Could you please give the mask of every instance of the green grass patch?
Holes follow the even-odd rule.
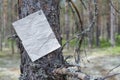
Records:
[[[110,47],[111,45],[109,41],[104,39],[101,39],[100,42],[100,46],[101,48]]]
[[[114,47],[110,49],[111,53],[111,54],[115,55],[116,54],[120,54],[120,47]]]
[[[7,54],[6,51],[0,51],[0,58],[4,57],[9,56],[8,52]]]
[[[94,55],[120,55],[120,47],[115,46],[117,47],[112,47],[100,48],[91,49],[91,54]]]
[[[16,51],[13,55],[11,52],[11,50],[3,50],[5,51],[0,51],[0,58],[10,58],[14,57],[15,58],[19,58],[20,56],[21,55],[17,52]]]
[[[70,47],[74,47],[76,44],[76,39],[73,39],[69,41],[69,45]],[[62,45],[64,45],[67,41],[64,39],[62,41]]]
[[[116,46],[120,46],[120,35],[116,35],[115,38],[116,42]]]

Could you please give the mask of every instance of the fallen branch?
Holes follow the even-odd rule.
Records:
[[[107,76],[102,79],[105,80],[114,76],[120,75],[120,73],[114,73],[116,74],[112,74]]]
[[[106,77],[100,77],[90,76],[82,72],[78,72],[74,69],[70,67],[68,68],[58,68],[53,70],[53,74],[56,75],[56,74],[59,75],[65,75],[76,78],[80,80],[105,80],[114,76],[116,76],[120,74],[120,73],[117,73],[105,76]]]
[[[115,69],[119,67],[120,67],[120,64],[110,70],[108,73],[108,74],[114,70]]]
[[[81,80],[90,80],[90,76],[87,75],[87,74],[80,72],[74,72],[71,70],[67,68],[57,68],[59,69],[55,69],[53,72],[54,74],[65,75],[71,76],[77,78]]]

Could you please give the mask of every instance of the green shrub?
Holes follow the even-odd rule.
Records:
[[[69,42],[70,47],[74,47],[76,43],[76,39],[74,39],[70,41]],[[66,40],[64,39],[62,39],[62,44],[63,46],[66,42]]]
[[[100,47],[102,48],[106,47],[110,47],[111,46],[109,41],[105,40],[106,39],[101,39],[100,42]]]
[[[116,46],[120,46],[120,35],[117,34],[115,37],[116,42]]]

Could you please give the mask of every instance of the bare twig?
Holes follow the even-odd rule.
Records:
[[[69,0],[75,10],[75,12],[76,12],[79,19],[79,23],[81,24],[81,30],[83,30],[83,23],[81,18],[80,13],[74,2],[71,0]]]
[[[61,50],[63,50],[67,43],[68,43],[77,37],[74,37],[70,39],[65,42],[62,47]]]
[[[75,23],[76,27],[79,27],[79,23],[78,23],[76,14],[74,9],[70,3],[68,1],[68,4],[72,12],[74,20],[75,20]]]
[[[118,65],[110,70],[109,70],[108,74],[114,70],[115,69],[119,67],[120,67],[120,64]]]
[[[115,8],[115,6],[114,6],[112,1],[110,0],[110,4],[114,9],[116,12],[120,14],[120,11]]]
[[[103,80],[105,80],[112,77],[120,74],[120,73],[116,73],[116,74],[109,75],[103,78]]]
[[[82,1],[84,0],[80,0],[80,1],[86,10],[87,10],[87,8],[84,2]]]
[[[77,64],[80,60],[80,49],[84,38],[84,34],[83,34],[77,38],[78,40],[77,39],[78,43],[77,45],[78,45],[75,50],[75,51],[77,54],[77,59],[75,59],[75,61]],[[79,19],[80,26],[81,32],[84,31],[82,18],[81,19],[80,13],[78,9],[72,0],[69,0],[73,7],[76,12]],[[79,31],[80,33],[80,30]]]
[[[86,29],[84,29],[81,33],[77,34],[72,38],[67,41],[67,40],[65,44],[63,44],[62,49],[64,49],[64,48],[67,43],[69,43],[72,40],[76,38],[79,38],[81,35],[85,34],[90,31],[93,27],[95,25],[96,16],[97,16],[97,9],[95,8],[95,15],[94,15],[93,21],[90,24]],[[70,7],[75,17],[75,11],[73,10],[72,6],[69,4]],[[76,24],[77,24],[77,21]],[[96,4],[95,4],[96,5]],[[96,6],[95,7],[96,7]],[[78,13],[79,14],[79,13]]]

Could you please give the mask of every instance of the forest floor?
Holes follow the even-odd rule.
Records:
[[[0,52],[0,80],[18,80],[20,72],[19,70],[19,66],[20,62],[19,55],[17,54],[10,54],[10,51],[6,51],[4,52]]]
[[[81,62],[82,64],[81,63],[82,69],[82,71],[88,74],[96,76],[106,76],[109,71],[110,70],[116,66],[120,64],[120,55],[117,54],[113,55],[109,54],[111,55],[106,54],[108,55],[104,54],[100,54],[98,50],[98,52],[96,52],[96,50],[93,51],[97,53],[95,53],[94,53],[90,55],[89,54],[87,58],[83,57]],[[18,80],[20,72],[19,69],[20,59],[18,54],[13,54],[15,55],[2,53],[0,51],[0,80]],[[119,75],[115,77],[113,77],[110,79],[107,80],[120,80],[120,75]],[[120,67],[119,67],[115,69],[110,73],[116,73],[120,72]],[[72,63],[73,62],[74,64],[74,59],[72,58],[67,60],[69,61],[68,62]],[[70,50],[69,54],[71,52]],[[87,61],[88,59],[89,61],[89,62]]]
[[[82,70],[83,72],[86,72],[87,74],[90,74],[91,76],[102,76],[104,77],[108,75],[108,72],[109,74],[115,74],[115,73],[120,73],[120,67],[117,68],[115,68],[116,66],[120,65],[120,55],[115,55],[115,56],[112,56],[112,55],[104,55],[104,56],[90,56],[90,57],[88,57],[88,60],[91,61],[89,63],[87,62],[87,63],[83,62],[84,64],[83,64],[83,69]],[[118,75],[114,77],[111,77],[110,79],[107,79],[107,80],[120,80],[120,75]],[[113,71],[110,72],[110,70],[112,70],[113,69]],[[113,69],[114,67],[115,69]],[[110,72],[110,73],[109,73]]]

